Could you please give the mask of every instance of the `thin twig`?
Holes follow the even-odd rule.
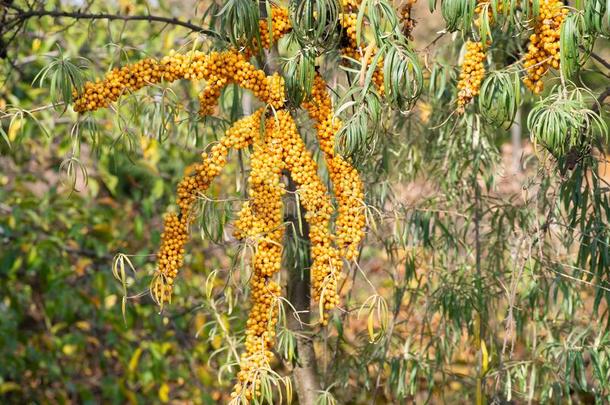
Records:
[[[189,21],[184,21],[174,17],[166,17],[155,15],[124,15],[104,13],[85,13],[78,11],[50,10],[25,10],[19,9],[18,13],[9,21],[8,20],[6,25],[25,21],[31,18],[50,17],[58,18],[63,17],[79,20],[88,20],[131,21],[138,21],[159,22],[183,27],[195,32],[202,33],[218,39],[224,39],[221,35],[214,31],[204,28]]]

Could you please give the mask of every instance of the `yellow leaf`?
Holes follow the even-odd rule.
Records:
[[[37,52],[41,45],[41,40],[37,38],[32,41],[32,50],[33,52]]]
[[[485,373],[488,369],[489,360],[488,353],[485,342],[484,340],[481,340],[482,363],[482,373]]]
[[[75,323],[76,327],[84,331],[89,331],[91,328],[91,326],[89,322],[85,321],[79,321]]]
[[[221,320],[225,330],[230,330],[230,325],[228,317],[224,314],[221,315]]]
[[[67,326],[67,323],[63,322],[60,322],[52,326],[50,330],[52,334],[56,334]]]
[[[194,324],[195,331],[200,331],[205,325],[207,321],[206,315],[204,313],[200,312],[195,315],[193,322],[193,326]]]
[[[212,376],[206,367],[202,366],[201,366],[197,368],[197,374],[201,382],[205,385],[209,385],[213,383],[213,378]]]
[[[163,342],[161,346],[161,352],[164,356],[165,355],[172,349],[172,343],[168,342]]]
[[[22,119],[17,117],[18,116],[14,116],[11,121],[9,126],[8,133],[8,137],[11,142],[14,142],[18,133],[21,128],[22,124]]]
[[[160,387],[158,392],[158,396],[161,402],[165,403],[169,402],[169,393],[170,389],[168,385],[164,382]]]
[[[17,391],[21,390],[20,385],[14,382],[5,382],[0,384],[0,394],[4,394],[9,392],[12,391]]]
[[[375,340],[374,323],[374,312],[371,310],[369,313],[367,325],[368,332],[369,334],[370,342],[372,342]]]
[[[100,342],[96,337],[92,336],[88,336],[87,335],[86,340],[90,345],[94,347],[98,347],[100,346]]]
[[[220,335],[215,335],[211,343],[212,347],[216,350],[220,348],[222,345],[222,339]]]
[[[70,356],[76,352],[77,348],[77,346],[72,344],[67,344],[63,346],[62,351],[62,352],[68,356]]]
[[[157,140],[151,137],[144,135],[140,136],[140,142],[142,150],[143,157],[143,161],[148,163],[148,166],[151,170],[156,172],[156,166],[159,161],[161,156],[160,151],[159,144]]]
[[[142,348],[138,347],[134,352],[129,362],[128,369],[129,373],[133,375],[136,370],[142,353]]]
[[[104,305],[106,309],[109,309],[115,305],[117,301],[117,296],[113,294],[106,296],[104,300]]]

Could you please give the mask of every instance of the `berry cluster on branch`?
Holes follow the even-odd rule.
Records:
[[[289,17],[288,9],[275,6],[271,7],[271,22],[272,32],[270,36],[269,31],[269,26],[267,18],[259,21],[259,29],[261,40],[261,47],[264,49],[268,49],[275,42],[292,29]]]
[[[484,63],[486,58],[485,46],[480,42],[467,41],[466,44],[466,51],[461,68],[460,79],[458,83],[458,112],[463,113],[466,105],[476,96],[479,94],[481,84],[485,74],[485,67]]]
[[[253,238],[256,242],[255,254],[252,260],[251,293],[250,292],[251,308],[247,322],[245,350],[241,357],[238,381],[234,388],[232,396],[242,395],[248,400],[260,395],[260,383],[259,374],[261,370],[270,369],[269,364],[273,357],[272,348],[275,341],[275,327],[277,323],[279,299],[281,295],[281,286],[271,278],[281,269],[282,251],[282,241],[284,232],[282,206],[282,197],[285,191],[281,178],[283,168],[282,155],[283,146],[277,139],[277,130],[273,118],[265,122],[265,136],[257,136],[253,146],[253,152],[251,158],[251,172],[248,180],[250,201],[246,202],[240,213],[240,218],[236,224],[239,236]],[[260,116],[258,122],[260,126]]]
[[[179,215],[172,213],[166,214],[164,221],[164,231],[161,236],[161,243],[157,256],[157,269],[151,285],[151,294],[154,300],[161,305],[166,302],[170,302],[175,278],[183,263],[184,247],[188,239],[189,227],[193,219],[192,210],[193,204],[196,200],[209,186],[211,182],[221,171],[226,164],[226,158],[230,148],[241,149],[247,147],[258,134],[258,127],[262,113],[262,109],[234,123],[228,130],[219,143],[214,144],[208,153],[202,153],[202,162],[187,169],[184,177],[180,182],[177,188],[177,204],[179,208]]]
[[[315,76],[311,99],[304,103],[303,106],[314,121],[320,148],[323,152],[330,179],[334,187],[334,191],[338,204],[338,214],[336,222],[337,244],[341,250],[342,256],[349,260],[356,259],[358,246],[364,235],[365,216],[363,207],[364,203],[364,194],[363,185],[357,170],[339,154],[335,153],[335,136],[344,124],[334,116],[330,97],[327,91],[327,85],[320,75]]]
[[[551,67],[559,70],[560,62],[560,37],[561,25],[568,14],[568,10],[561,1],[555,0],[540,0],[539,9],[539,14],[534,21],[534,32],[529,39],[528,51],[525,57],[524,66],[526,70],[527,76],[524,80],[524,84],[536,94],[540,93],[543,89],[543,77]]]
[[[334,151],[335,135],[343,125],[335,116],[325,82],[317,75],[311,98],[301,106],[308,111],[314,121],[319,144],[325,158],[337,204],[337,215],[333,230],[334,209],[330,191],[318,175],[318,166],[299,133],[295,122],[289,111],[284,109],[284,80],[279,74],[267,75],[249,62],[249,50],[206,53],[195,50],[184,54],[173,52],[159,60],[147,59],[110,71],[103,79],[86,83],[82,92],[75,95],[74,110],[81,113],[108,107],[122,96],[161,82],[169,83],[181,79],[206,82],[199,96],[199,113],[203,116],[213,113],[223,88],[235,82],[273,109],[263,108],[235,122],[220,140],[203,153],[201,161],[188,167],[177,188],[177,212],[166,213],[157,258],[157,266],[150,289],[153,299],[162,306],[171,300],[176,278],[183,263],[190,227],[195,217],[193,205],[225,167],[231,149],[253,148],[249,181],[249,199],[240,210],[235,229],[235,236],[255,246],[251,264],[251,306],[246,329],[245,350],[240,360],[240,370],[233,394],[250,400],[259,394],[261,372],[270,367],[282,290],[277,276],[281,266],[284,226],[282,205],[285,189],[281,176],[287,171],[296,184],[299,200],[306,210],[305,219],[308,223],[312,260],[312,297],[321,305],[320,324],[327,325],[330,311],[339,304],[337,288],[344,260],[357,259],[358,246],[364,235],[364,189],[357,170],[345,159]],[[290,29],[287,10],[273,7],[273,34],[269,35],[266,22],[260,21],[262,45],[267,47]],[[264,134],[259,134],[264,111],[274,111],[274,116],[265,117]]]
[[[75,94],[74,111],[79,112],[93,111],[102,108],[107,108],[113,102],[117,101],[120,96],[163,81],[172,82],[179,79],[198,80],[204,80],[208,82],[208,86],[200,98],[202,113],[208,113],[215,102],[220,93],[220,89],[230,83],[236,83],[244,88],[252,91],[256,97],[276,108],[282,107],[284,101],[283,80],[279,74],[268,76],[261,70],[255,68],[246,58],[243,54],[233,50],[207,53],[199,51],[193,51],[183,54],[172,52],[159,61],[149,58],[121,68],[115,68],[106,75],[104,79],[86,83],[81,94]]]

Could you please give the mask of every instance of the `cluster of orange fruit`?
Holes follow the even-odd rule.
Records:
[[[469,103],[479,94],[481,85],[485,75],[486,47],[490,45],[492,41],[488,40],[486,45],[481,42],[467,41],[465,45],[466,50],[461,67],[461,70],[457,86],[458,90],[458,103],[457,113],[464,113],[466,105]],[[477,0],[477,4],[475,8],[475,25],[480,26],[482,22],[482,14],[485,9],[491,23],[493,20],[493,13],[490,8],[490,0]],[[502,2],[498,2],[498,10],[502,10]]]
[[[341,250],[341,255],[349,260],[355,259],[357,255],[357,248],[362,238],[365,219],[363,210],[364,198],[363,186],[356,169],[339,154],[335,153],[335,134],[342,128],[343,124],[334,114],[330,97],[327,91],[327,84],[319,74],[315,76],[311,97],[303,106],[308,112],[314,122],[320,147],[323,152],[330,179],[334,186],[334,191],[338,206],[338,214],[336,224],[337,244]]]
[[[543,83],[542,79],[551,67],[558,69],[560,64],[560,35],[561,25],[568,14],[568,10],[560,0],[540,0],[539,7],[539,14],[534,22],[534,32],[529,39],[528,51],[525,57],[524,66],[528,75],[524,80],[524,84],[536,94],[540,93],[543,89]]]
[[[481,84],[485,74],[485,66],[484,64],[486,56],[484,45],[480,42],[466,41],[466,51],[461,68],[460,79],[458,83],[458,112],[463,113],[466,105],[479,93]]]
[[[110,71],[104,79],[86,83],[82,92],[75,95],[74,109],[78,112],[92,111],[109,106],[121,96],[153,84],[181,79],[206,82],[206,86],[199,96],[201,115],[212,114],[223,87],[234,82],[274,109],[260,109],[234,123],[220,140],[202,155],[202,160],[187,169],[177,188],[177,212],[168,213],[164,219],[164,228],[157,257],[157,268],[151,284],[151,295],[160,305],[170,302],[176,277],[183,263],[190,225],[196,216],[194,212],[195,203],[225,167],[230,150],[252,147],[249,198],[240,211],[235,226],[235,236],[255,245],[252,261],[251,294],[251,308],[247,323],[245,349],[240,361],[240,370],[233,395],[251,399],[259,393],[261,369],[268,368],[273,356],[272,351],[282,291],[276,277],[281,268],[284,227],[282,200],[285,190],[281,175],[288,172],[296,184],[299,200],[306,210],[305,219],[308,223],[312,258],[312,295],[321,306],[320,322],[325,325],[329,319],[328,311],[339,303],[337,288],[344,260],[355,260],[358,255],[358,246],[364,235],[364,189],[357,170],[334,150],[335,135],[343,125],[335,116],[323,78],[317,75],[311,97],[301,107],[307,110],[314,122],[320,147],[324,155],[337,204],[337,214],[334,233],[332,227],[334,209],[330,191],[318,175],[318,166],[300,135],[295,122],[289,111],[284,109],[285,97],[284,80],[279,74],[267,75],[249,62],[249,51],[228,50],[223,52],[208,52],[193,51],[183,54],[173,52],[159,60],[148,59]],[[273,33],[269,36],[266,21],[261,21],[260,28],[264,45],[269,45],[290,29],[287,10],[273,7]],[[260,134],[264,111],[273,111],[274,115],[265,119],[264,134]]]
[[[272,32],[269,36],[269,26],[267,18],[259,21],[259,29],[261,40],[261,47],[268,50],[271,45],[288,32],[291,30],[291,23],[289,17],[288,9],[275,6],[273,6],[271,10],[271,22]]]
[[[120,96],[163,81],[172,82],[179,79],[198,80],[205,80],[208,84],[200,98],[202,113],[209,113],[211,107],[215,102],[220,93],[220,89],[230,83],[237,83],[241,86],[253,92],[255,96],[277,108],[283,104],[284,97],[283,80],[278,73],[268,77],[262,70],[256,69],[242,54],[233,50],[229,51],[205,53],[200,51],[193,51],[183,54],[172,52],[159,61],[147,59],[120,68],[115,68],[106,75],[104,79],[86,83],[81,94],[75,94],[74,111],[79,112],[91,111],[107,107],[113,102],[117,101]]]
[[[254,146],[250,179],[250,200],[243,205],[236,223],[236,237],[243,239],[250,238],[257,246],[253,262],[252,307],[247,324],[246,341],[246,351],[241,358],[241,370],[238,376],[239,381],[233,392],[233,396],[243,395],[247,400],[257,395],[260,382],[257,377],[262,369],[269,368],[277,321],[280,290],[279,285],[270,278],[280,270],[282,234],[281,197],[285,191],[280,179],[282,172],[287,170],[296,184],[301,203],[306,210],[305,218],[309,226],[309,234],[313,262],[311,268],[314,299],[326,310],[321,315],[321,324],[328,324],[328,311],[338,305],[337,283],[342,268],[341,253],[347,259],[356,257],[357,246],[363,236],[364,218],[362,206],[363,187],[358,175],[348,162],[333,152],[331,144],[335,133],[323,129],[326,122],[332,118],[333,114],[323,81],[319,78],[311,102],[302,106],[307,109],[314,120],[322,122],[318,127],[318,137],[323,149],[338,202],[337,239],[330,231],[333,209],[328,190],[317,174],[319,168],[299,134],[294,120],[290,113],[284,109],[278,110],[275,117],[266,121],[265,136],[259,137]],[[336,239],[343,241],[344,245],[335,244]],[[334,162],[331,170],[329,162]]]
[[[312,239],[312,254],[316,248],[320,254],[314,256],[314,263],[312,267],[312,280],[314,291],[314,298],[320,302],[326,310],[334,308],[339,301],[336,295],[337,269],[341,265],[336,261],[338,257],[344,257],[348,260],[356,259],[358,255],[358,246],[364,235],[363,229],[365,224],[363,184],[356,169],[340,155],[335,152],[335,135],[343,125],[341,121],[334,116],[331,100],[327,92],[327,85],[320,75],[316,75],[310,99],[302,105],[314,121],[314,126],[317,132],[317,139],[324,156],[330,179],[333,185],[338,207],[338,213],[336,221],[336,237],[334,241],[339,250],[336,252],[332,249],[324,238],[318,238]],[[322,320],[323,325],[328,323],[328,319],[325,315]],[[313,242],[322,242],[320,246],[315,246]]]
[[[277,139],[276,121],[270,117],[265,123],[264,136],[257,136],[253,144],[253,152],[251,158],[251,170],[249,178],[249,201],[244,204],[236,225],[236,233],[239,238],[251,238],[257,243],[252,261],[251,292],[251,306],[246,329],[245,351],[241,357],[238,381],[234,388],[233,397],[241,395],[248,400],[260,395],[260,370],[270,368],[269,364],[273,357],[272,348],[275,341],[275,328],[277,323],[279,299],[281,295],[281,286],[271,278],[281,269],[282,251],[282,241],[284,233],[282,205],[282,197],[285,192],[284,185],[281,181],[283,166],[283,146]],[[260,127],[261,114],[256,119]]]
[[[209,186],[211,182],[221,171],[226,164],[229,148],[240,149],[249,146],[258,134],[258,128],[262,111],[260,110],[235,122],[226,132],[225,136],[217,143],[213,145],[208,153],[203,153],[201,162],[186,169],[184,178],[180,182],[177,188],[177,204],[180,210],[179,216],[175,213],[167,213],[164,220],[164,231],[161,236],[161,243],[157,256],[157,270],[151,284],[151,294],[154,300],[161,305],[171,301],[174,280],[183,263],[184,247],[188,240],[189,226],[194,218],[193,207],[195,201]]]

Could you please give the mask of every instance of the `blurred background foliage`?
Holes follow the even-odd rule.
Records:
[[[440,14],[456,0],[431,13],[426,2],[417,3],[413,44],[426,76],[419,100],[385,100],[349,80],[338,78],[336,103],[359,102],[342,110],[351,119],[342,134],[345,148],[365,175],[370,228],[359,266],[351,269],[344,290],[344,311],[337,312],[329,328],[314,331],[322,384],[319,403],[472,403],[481,391],[488,403],[607,403],[610,399],[610,342],[608,308],[610,293],[609,168],[603,139],[594,145],[594,153],[554,155],[543,152],[546,126],[540,117],[556,99],[552,85],[542,97],[524,96],[511,65],[523,46],[521,25],[491,32],[496,46],[489,51],[496,70],[479,103],[463,116],[451,114],[464,35],[440,32],[446,25]],[[221,97],[218,118],[198,118],[195,89],[187,83],[162,84],[122,99],[115,109],[80,118],[65,104],[72,96],[58,83],[98,78],[110,68],[177,49],[206,48],[210,44],[184,26],[145,21],[77,21],[66,18],[29,19],[2,59],[0,171],[0,395],[6,403],[215,403],[226,401],[236,369],[228,352],[240,345],[247,309],[247,288],[239,274],[242,253],[224,225],[244,195],[242,155],[238,156],[209,191],[204,215],[189,246],[185,269],[180,277],[172,304],[160,313],[146,292],[154,266],[154,249],[158,246],[163,213],[174,200],[174,188],[183,171],[242,111],[243,92],[229,86]],[[158,15],[202,25],[212,24],[221,2],[206,13],[211,2],[155,2],[122,0],[104,2],[44,1],[46,9],[77,9],[121,15]],[[595,98],[607,90],[609,64],[589,58],[580,70],[578,86],[592,89],[565,109],[596,108]],[[111,274],[117,256],[125,269],[127,290]],[[290,358],[293,335],[286,329],[278,351]],[[608,57],[608,41],[601,37],[594,46],[597,54]],[[387,106],[393,102],[413,108],[405,114]],[[531,118],[536,147],[529,142],[527,116]],[[609,119],[601,99],[602,125]],[[287,71],[307,74],[288,62]],[[308,44],[305,31],[300,45]],[[304,54],[303,64],[314,59]]]

